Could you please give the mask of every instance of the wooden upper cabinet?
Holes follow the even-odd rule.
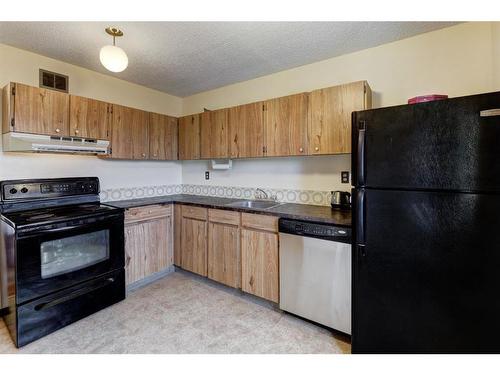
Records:
[[[201,159],[220,158],[225,158],[229,157],[229,109],[220,109],[222,110],[208,111],[201,114],[200,115]]]
[[[179,125],[179,160],[189,160],[200,159],[200,114],[191,115],[182,117],[178,119]]]
[[[308,115],[308,93],[300,93],[302,94],[293,95],[269,100],[264,102],[265,156],[282,156],[307,155],[308,149],[307,133]]]
[[[177,118],[165,115],[154,113],[150,113],[149,126],[149,158],[155,160],[177,160],[178,146],[178,127]]]
[[[353,111],[363,110],[371,108],[371,91],[366,81],[361,81],[318,90],[316,90],[310,93],[309,107],[310,116],[309,129],[309,154],[317,155],[320,154],[338,154],[351,152],[351,115]]]
[[[69,136],[69,95],[65,93],[30,86],[18,83],[11,83],[4,88],[4,119],[3,132],[7,132],[11,131],[37,134]]]
[[[109,121],[111,104],[96,100],[78,96],[70,95],[70,136],[87,138],[109,140]]]
[[[229,109],[230,155],[230,158],[259,157],[264,156],[264,144],[263,107],[263,102],[258,102],[237,106]]]
[[[109,157],[121,159],[147,159],[149,156],[149,140],[148,136],[149,112],[144,111],[128,107],[117,105],[113,105],[112,112],[112,139],[111,143],[112,153]]]

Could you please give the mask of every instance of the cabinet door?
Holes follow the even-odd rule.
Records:
[[[233,158],[256,157],[260,157],[264,156],[264,152],[263,102],[258,102],[234,107],[229,109],[230,155]]]
[[[209,223],[209,227],[208,264],[208,277],[211,279],[235,288],[239,288],[241,283],[240,258],[239,230],[238,226],[229,225],[218,223]]]
[[[275,233],[251,230],[247,229],[241,229],[241,236],[242,278],[242,290],[246,292],[272,301],[278,303],[279,301],[279,271],[278,248],[278,235]]]
[[[308,93],[299,94],[270,100],[264,102],[265,154],[265,156],[282,156],[307,155],[308,107]]]
[[[165,115],[154,113],[150,113],[149,130],[149,158],[155,160],[177,160],[177,118]]]
[[[148,133],[149,113],[144,111],[128,107],[117,105],[113,105],[112,112],[112,152],[110,156],[113,158],[126,159],[147,159],[149,154],[149,142]]]
[[[189,271],[199,274],[203,276],[207,276],[207,222],[191,218],[182,217],[181,232],[181,252],[182,250],[181,260],[182,268]]]
[[[201,141],[201,159],[220,158],[225,158],[229,157],[229,128],[228,117],[229,111],[226,109],[205,112],[200,115],[201,121],[200,125]]]
[[[172,264],[173,251],[172,216],[162,218],[149,221],[137,222],[125,225],[125,260],[126,282],[130,284],[165,269]]]
[[[14,108],[14,119],[15,123],[13,131],[37,134],[69,136],[69,95],[65,93],[15,83]]]
[[[182,253],[181,249],[182,223],[182,206],[176,203],[174,206],[174,257],[173,262],[175,266],[181,267],[182,265],[181,261]]]
[[[108,130],[109,115],[111,104],[97,100],[71,95],[70,96],[70,135],[72,136],[96,139],[109,139],[109,128]]]
[[[179,118],[179,160],[191,160],[200,159],[200,116],[197,114]]]
[[[361,81],[313,91],[310,95],[309,108],[311,118],[309,126],[309,153],[314,155],[319,154],[330,154],[351,153],[351,116],[353,111],[368,109],[370,101],[366,94],[370,92],[366,81]]]

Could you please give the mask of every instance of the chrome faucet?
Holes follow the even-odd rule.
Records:
[[[254,193],[255,199],[277,201],[277,196],[276,194],[272,194],[270,197],[269,194],[267,192],[260,188],[256,188],[255,191],[255,195]]]

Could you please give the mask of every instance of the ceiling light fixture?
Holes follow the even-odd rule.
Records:
[[[107,45],[101,48],[99,57],[102,64],[105,68],[112,72],[122,72],[127,68],[128,64],[128,58],[125,52],[119,47],[115,46],[115,38],[123,36],[123,32],[119,29],[114,27],[109,27],[105,29],[106,33],[107,33],[113,37],[113,45]]]

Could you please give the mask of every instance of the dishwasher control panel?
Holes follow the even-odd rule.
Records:
[[[287,219],[279,219],[279,232],[301,236],[318,238],[333,241],[347,243],[351,244],[351,228],[319,223]]]

